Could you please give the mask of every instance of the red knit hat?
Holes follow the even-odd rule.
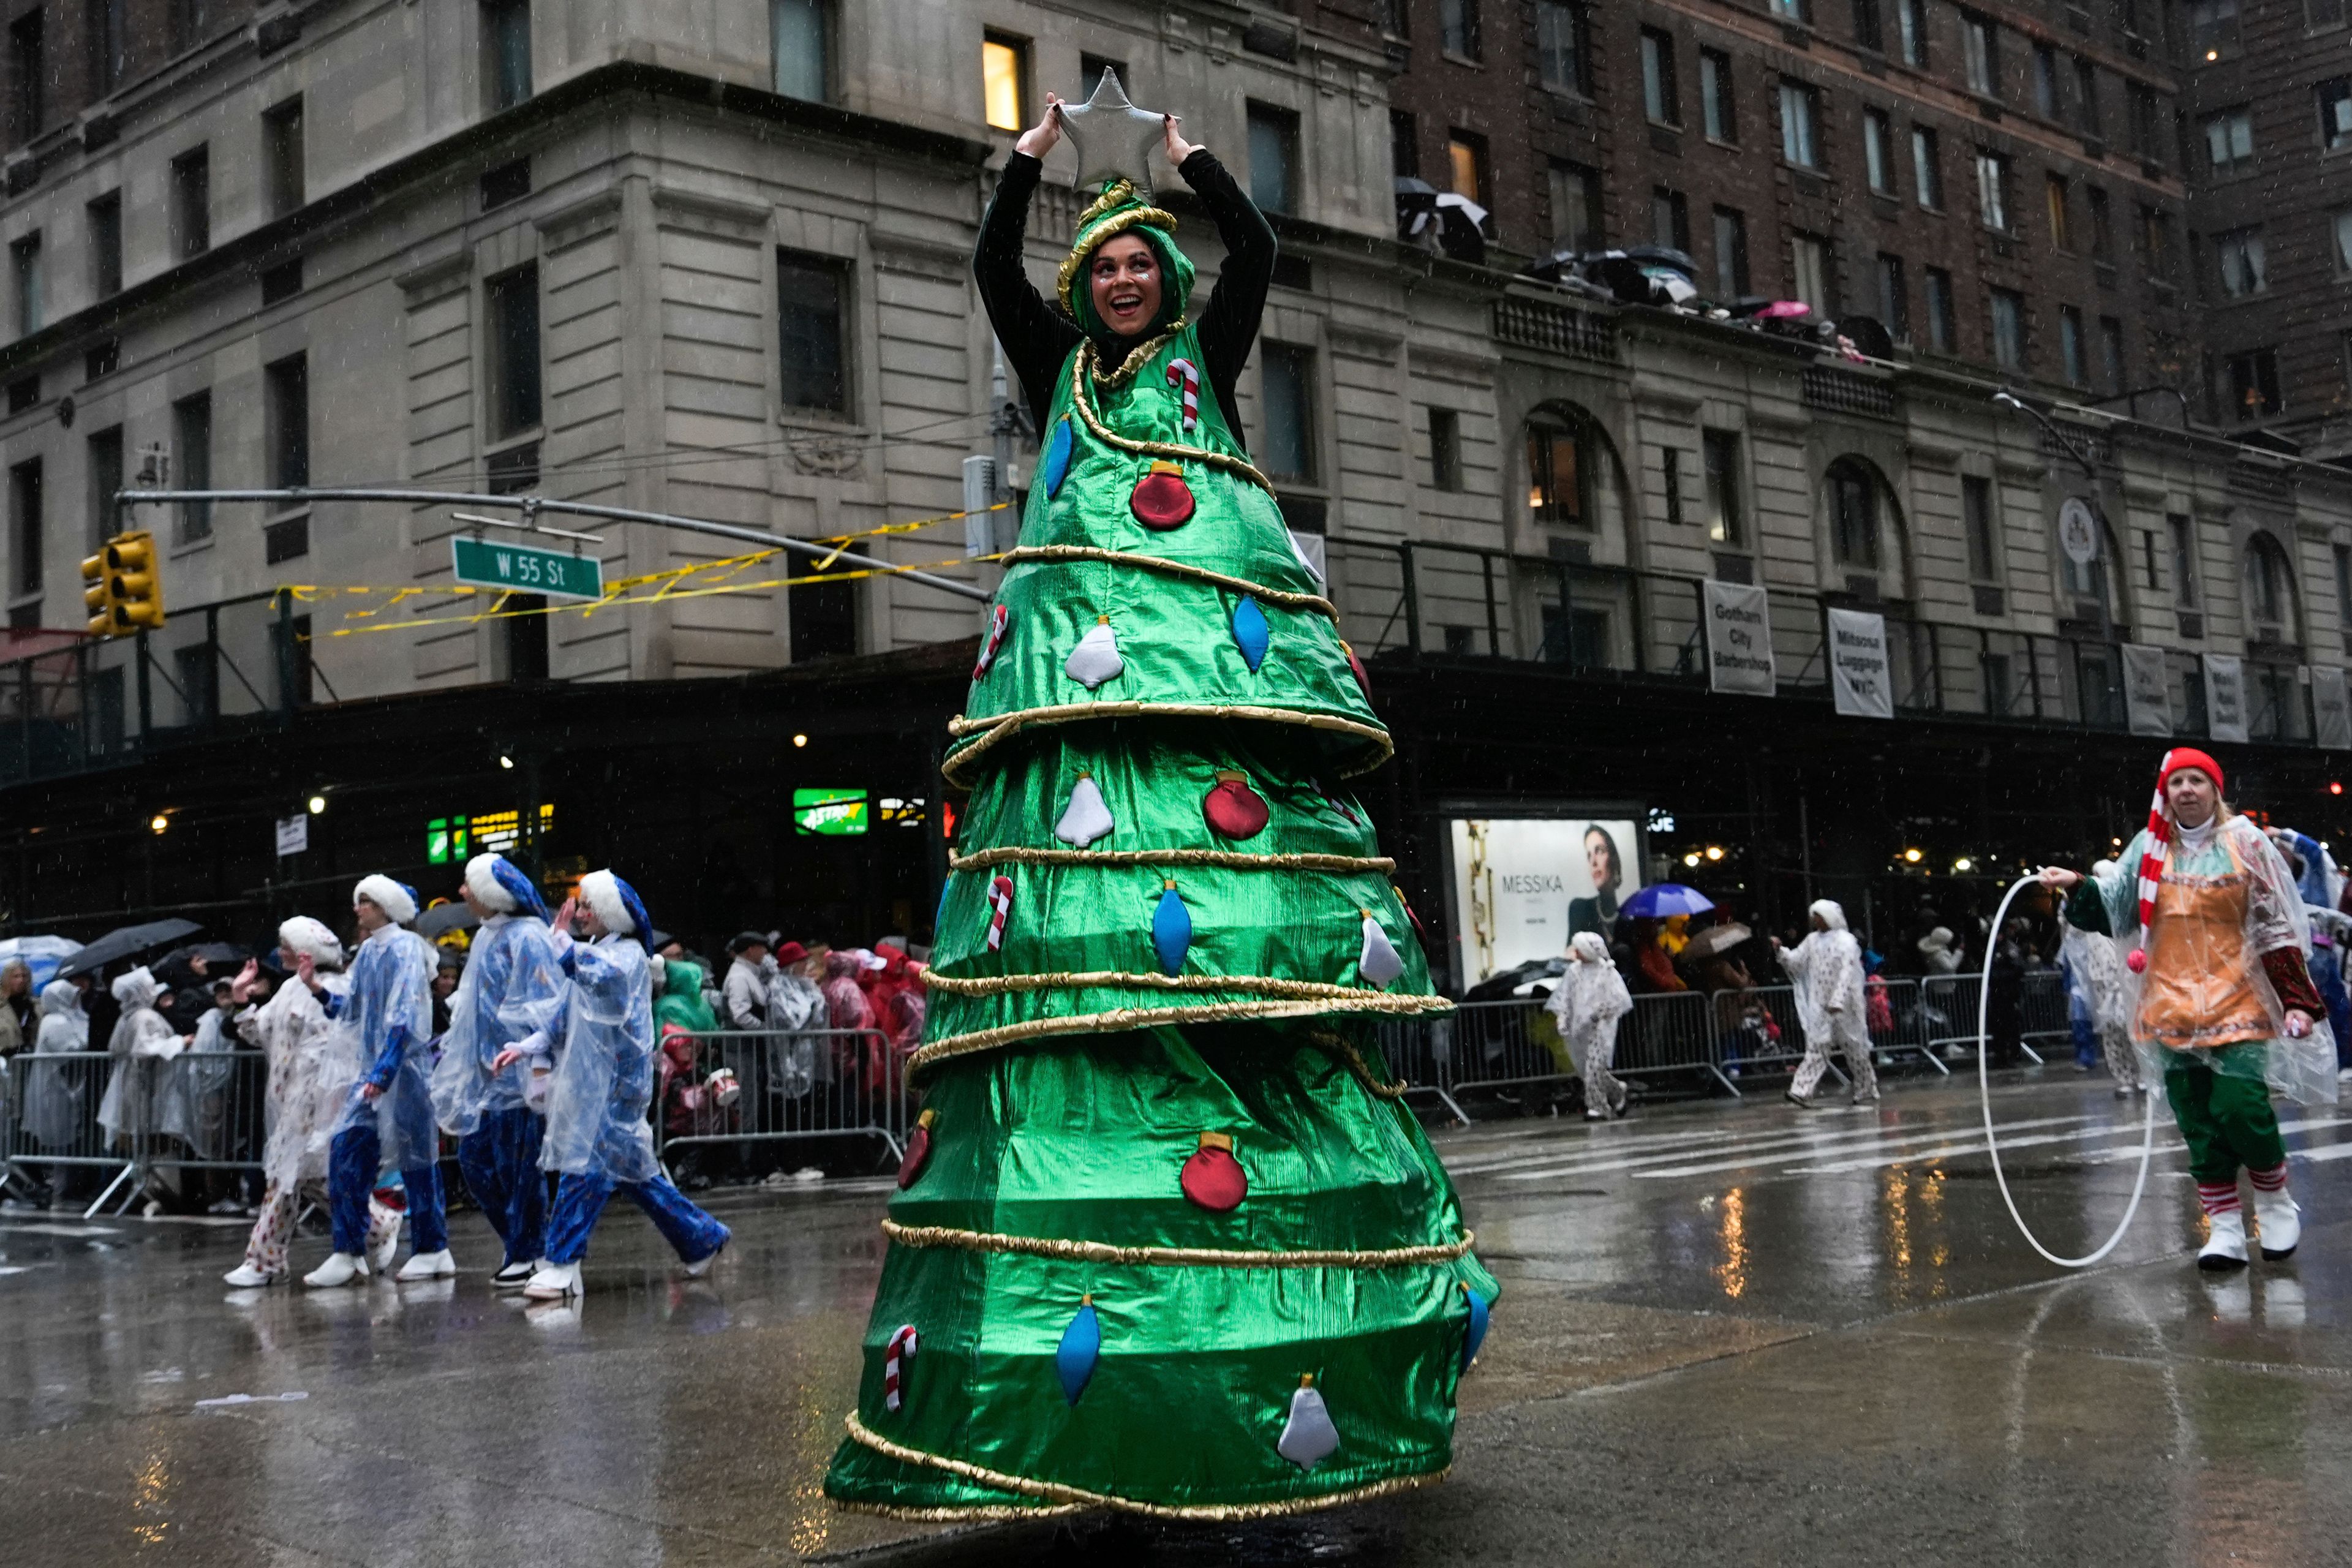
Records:
[[[2140,928],[2140,944],[2127,956],[2127,966],[2136,973],[2144,971],[2147,963],[2145,949],[2155,910],[2155,902],[2171,842],[2172,825],[2165,796],[2166,788],[2173,773],[2192,768],[2205,773],[2213,783],[2218,796],[2224,787],[2224,773],[2220,764],[2207,752],[2194,748],[2178,747],[2168,751],[2161,762],[2147,825],[2148,843],[2137,869],[2138,914]]]
[[[2217,761],[2205,752],[2190,747],[2177,747],[2168,752],[2159,768],[2158,788],[2159,792],[2167,785],[2172,773],[2185,768],[2194,768],[2206,773],[2212,781],[2218,795],[2225,790],[2224,773]]]

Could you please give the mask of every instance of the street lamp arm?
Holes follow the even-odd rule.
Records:
[[[2005,389],[1992,395],[1991,401],[2025,413],[2066,450],[2094,484],[2093,503],[2096,507],[2096,488],[2100,477],[2095,466],[2075,442],[2039,410]]]

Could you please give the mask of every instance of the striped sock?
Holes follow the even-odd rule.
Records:
[[[2201,1206],[2209,1216],[2241,1212],[2242,1206],[2237,1184],[2233,1181],[2221,1183],[2198,1183],[2197,1189]]]
[[[2268,1171],[2249,1171],[2249,1176],[2252,1185],[2260,1192],[2273,1193],[2284,1191],[2286,1184],[2286,1164],[2283,1162]]]

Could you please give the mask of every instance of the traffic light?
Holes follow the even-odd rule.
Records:
[[[89,632],[98,636],[121,636],[161,627],[165,620],[160,575],[156,570],[152,535],[145,531],[131,531],[110,537],[100,554],[84,559],[81,564]]]
[[[87,629],[92,636],[112,636],[112,597],[105,554],[101,552],[83,559],[80,564],[81,577],[85,584],[83,595],[87,614]]]

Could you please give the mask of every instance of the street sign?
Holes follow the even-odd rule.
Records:
[[[309,817],[306,813],[276,820],[276,853],[280,858],[307,852]]]
[[[461,584],[572,598],[593,599],[603,597],[602,564],[598,558],[458,535],[452,538],[454,578]]]
[[[2077,564],[2087,566],[2098,559],[2100,552],[2099,527],[2091,506],[2081,497],[2069,497],[2062,506],[2059,518],[2059,538],[2065,554]]]

